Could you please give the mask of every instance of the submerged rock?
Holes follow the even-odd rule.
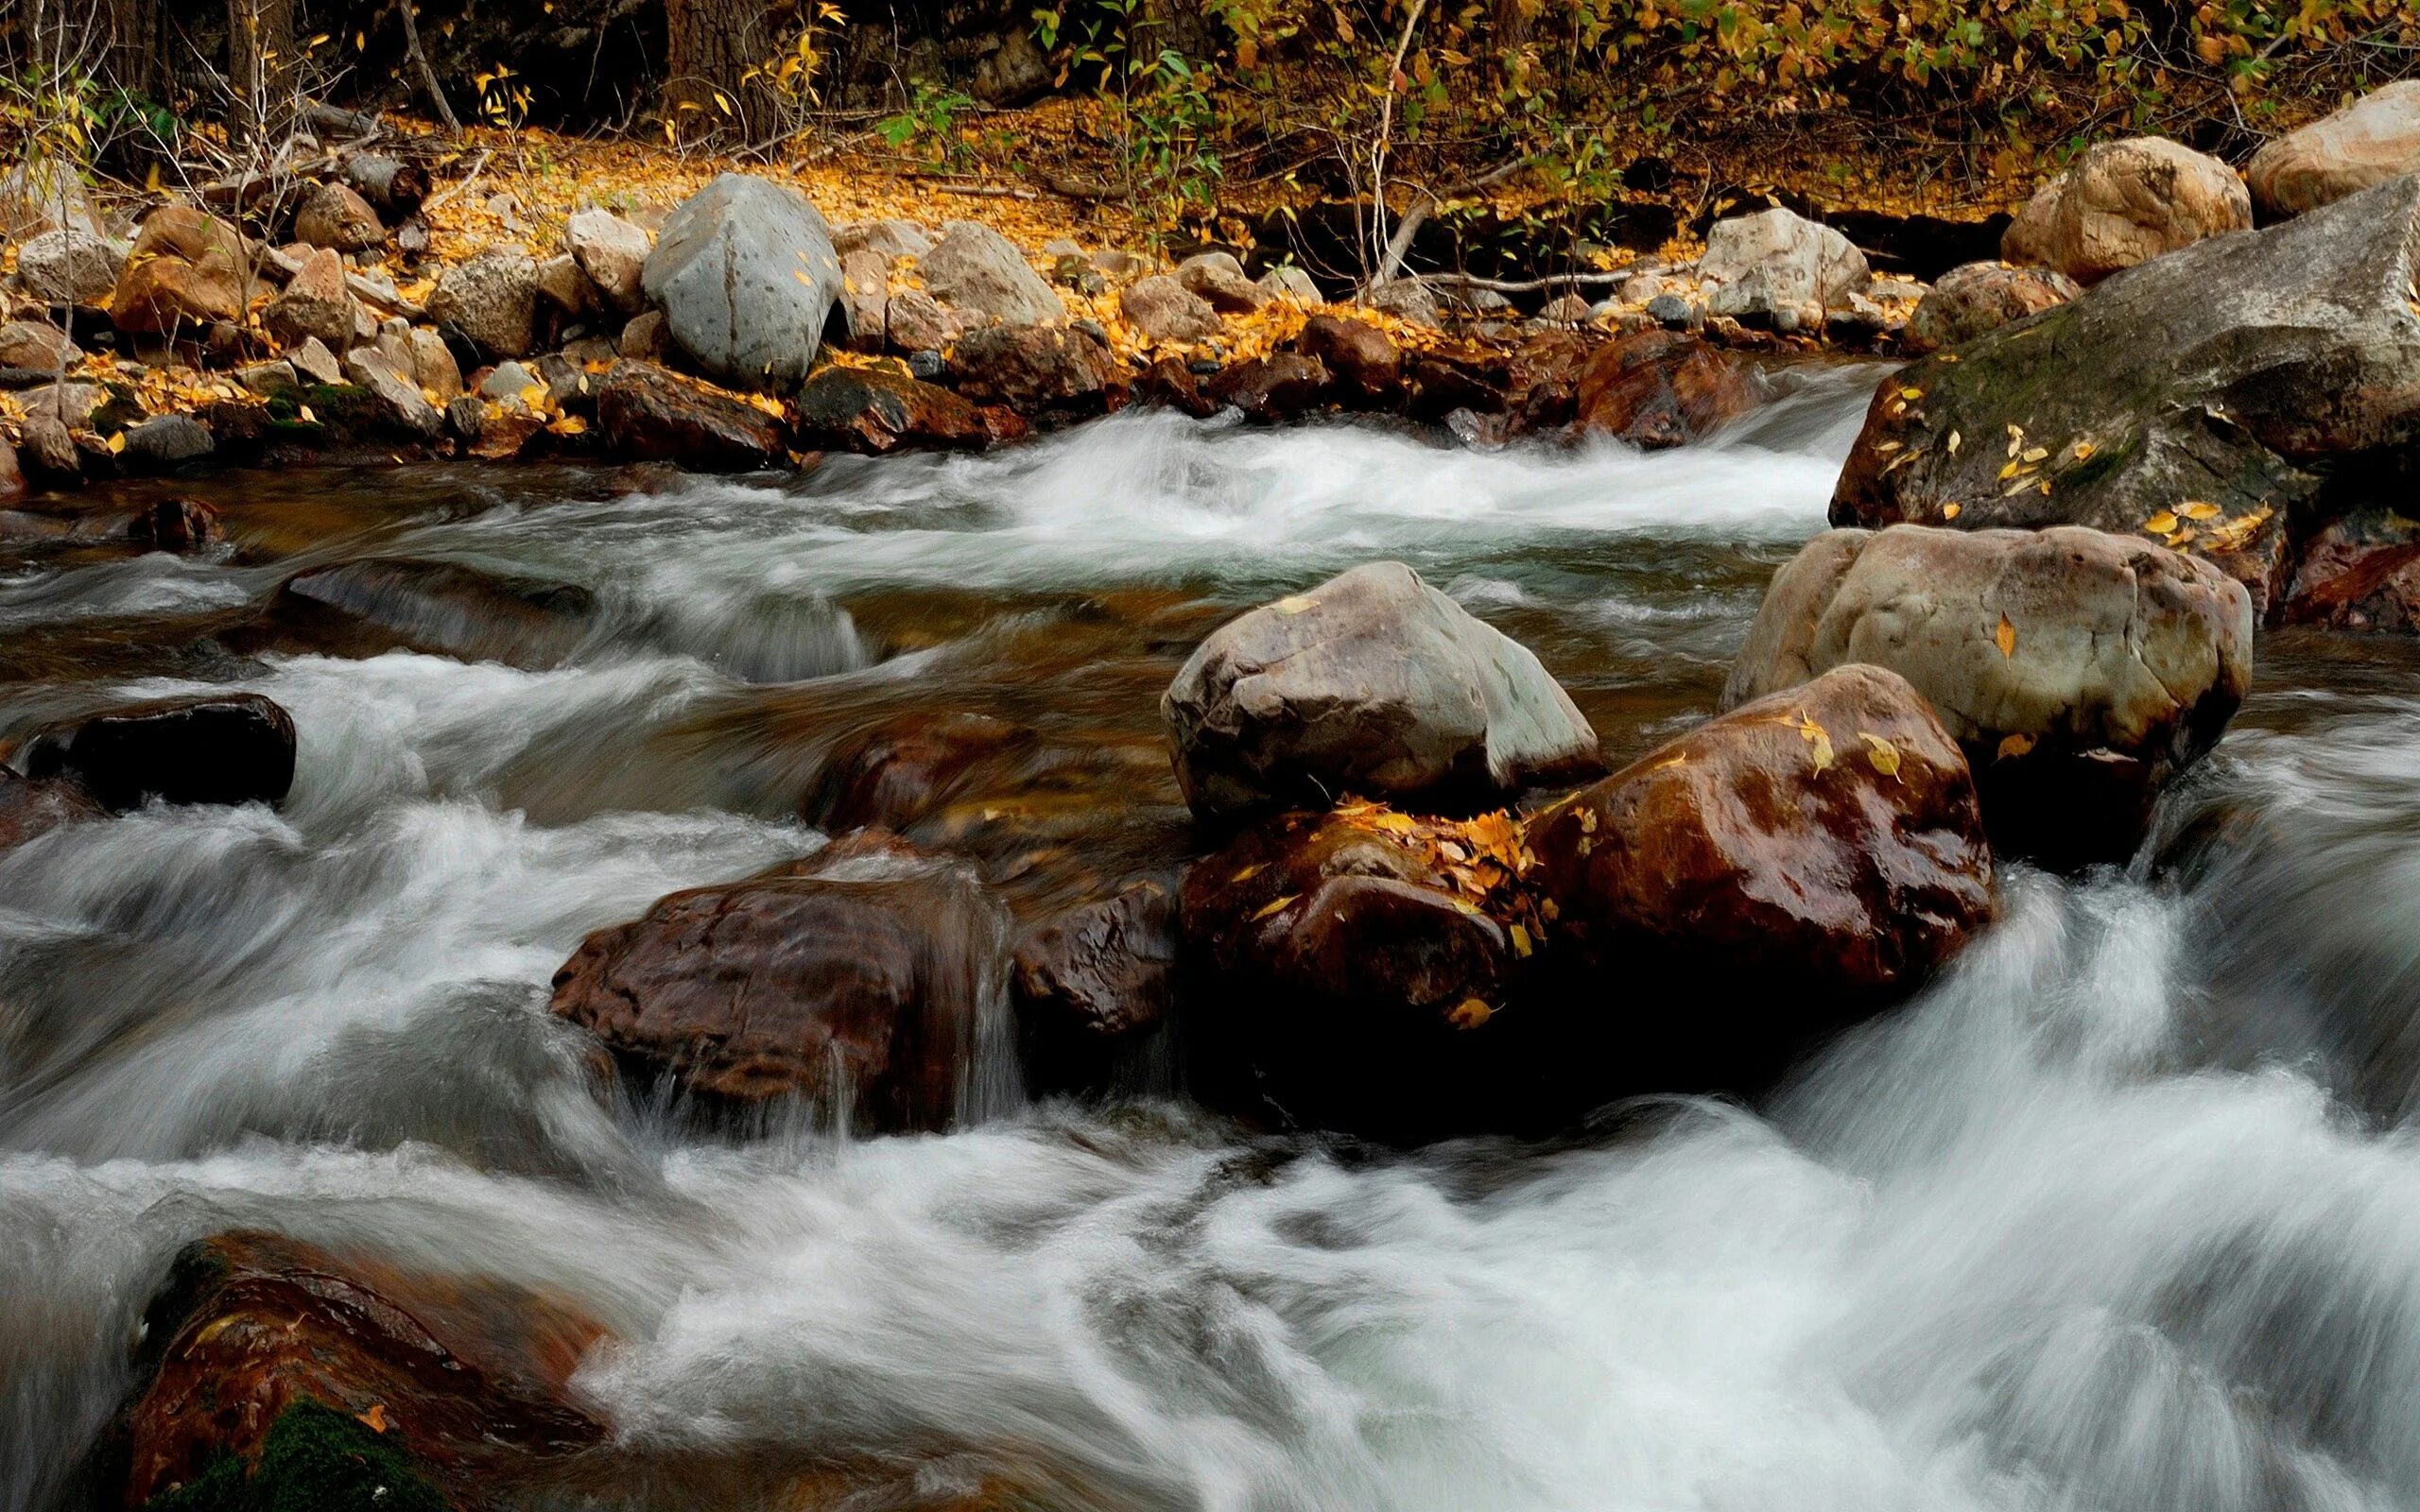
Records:
[[[368,558],[306,571],[285,579],[270,601],[268,619],[280,640],[300,639],[303,644],[343,655],[373,655],[398,646],[469,661],[494,661],[533,669],[560,664],[591,631],[594,596],[576,585],[491,575],[453,562],[400,558]]]
[[[1567,696],[1527,649],[1474,617],[1403,564],[1380,561],[1354,569],[1306,593],[1253,610],[1214,631],[1187,662],[1161,700],[1179,782],[1197,816],[1219,820],[1291,806],[1325,807],[1345,793],[1478,806],[1527,785],[1600,770],[1596,735]]]
[[[1775,576],[1724,691],[1726,707],[1780,693],[1846,663],[1873,663],[1901,675],[1928,701],[1970,765],[1996,850],[2064,867],[2125,860],[2145,836],[2159,792],[2215,746],[2250,683],[2253,622],[2248,593],[2212,565],[2145,541],[2076,527],[1972,533],[1898,525],[1879,533],[1836,529],[1815,540]]]
[[[284,708],[261,694],[240,693],[180,697],[116,707],[35,730],[19,748],[18,765],[26,777],[71,777],[109,810],[130,810],[155,797],[170,804],[234,804],[281,801],[293,784],[297,739],[291,717]]]
[[[2085,285],[2204,239],[2253,227],[2251,199],[2243,181],[2225,163],[2165,138],[2144,137],[2095,144],[2033,196],[2003,235],[2002,253],[2007,262],[2044,266]]]
[[[554,977],[553,1011],[595,1034],[632,1075],[646,1082],[664,1076],[709,1110],[744,1108],[798,1098],[855,1129],[887,1131],[942,1128],[958,1118],[977,1047],[977,1021],[997,968],[1003,924],[996,907],[962,869],[864,832],[822,854],[762,877],[670,894],[636,920],[594,932]]]
[[[1716,1085],[1738,1085],[1735,1071],[1911,992],[1991,919],[1996,904],[1991,854],[1966,759],[1917,691],[1895,672],[1854,664],[1735,709],[1530,819],[1523,841],[1536,860],[1530,881],[1557,904],[1550,940],[1559,970],[1601,1001],[1615,983],[1622,999],[1659,1005],[1650,1013],[1624,1013],[1614,1041],[1651,1062],[1670,1054]],[[1687,1011],[1667,1014],[1667,991],[1683,995]]]
[[[813,363],[842,283],[841,266],[823,217],[802,194],[768,180],[724,172],[683,203],[666,221],[643,266],[643,289],[662,309],[670,338],[707,374],[734,387],[786,391],[804,379]]]
[[[1032,1080],[1050,1090],[1098,1085],[1120,1049],[1143,1039],[1163,1024],[1172,1006],[1180,909],[1176,892],[1147,880],[1061,913],[1026,936],[1012,952],[1012,995],[1027,1040],[1026,1058]]]
[[[1879,388],[1833,495],[1834,524],[1954,524],[1961,528],[2074,524],[2157,539],[2215,560],[2251,590],[2256,610],[2270,608],[2284,587],[2287,520],[2325,518],[2366,497],[2360,475],[2420,436],[2420,327],[2409,307],[2420,226],[2420,178],[2404,178],[2262,232],[2206,240],[2164,256],[2029,320],[1910,365]],[[2330,478],[2351,479],[2341,503],[2329,490]]]
[[[487,1278],[424,1275],[268,1233],[233,1232],[186,1246],[146,1311],[140,1388],[121,1417],[127,1506],[386,1508],[406,1512],[515,1505],[512,1490],[543,1465],[603,1442],[607,1427],[578,1400],[571,1377],[603,1328],[562,1299]]]
[[[984,777],[999,775],[1002,767],[1029,754],[1039,742],[1036,732],[1026,726],[977,713],[959,711],[914,711],[883,719],[844,742],[828,757],[801,810],[811,822],[835,833],[867,827],[904,831]]]

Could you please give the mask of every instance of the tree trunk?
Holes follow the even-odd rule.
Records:
[[[161,95],[165,63],[164,12],[158,0],[108,0],[105,12],[109,27],[108,49],[104,65],[105,77],[121,88],[154,99]]]
[[[232,114],[239,133],[255,142],[272,141],[285,131],[295,108],[293,82],[297,59],[293,30],[293,0],[228,0],[229,42],[228,78],[236,100]]]
[[[666,0],[667,67],[663,109],[683,134],[702,134],[730,128],[754,134],[769,129],[769,114],[740,81],[745,72],[765,62],[774,46],[769,39],[756,35],[758,19],[766,12],[763,5],[746,0]]]

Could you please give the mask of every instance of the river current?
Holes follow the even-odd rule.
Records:
[[[1113,1101],[1032,1104],[993,1065],[950,1134],[852,1140],[807,1128],[713,1139],[645,1101],[600,1104],[545,984],[582,936],[678,887],[743,875],[819,846],[798,805],[834,742],[887,713],[975,708],[1035,726],[1050,753],[1030,795],[941,821],[1020,918],[1185,845],[1155,702],[1184,655],[1219,619],[1368,558],[1398,558],[1538,651],[1623,760],[1707,714],[1769,575],[1817,529],[1873,377],[1852,369],[1787,378],[1791,392],[1708,443],[1670,452],[1452,449],[1381,429],[1249,427],[1131,413],[989,456],[831,461],[801,478],[710,480],[652,472],[423,468],[214,478],[232,548],[208,558],[27,548],[0,560],[0,738],[83,708],[223,684],[261,690],[294,713],[300,769],[285,808],[162,808],[52,832],[0,859],[0,1509],[55,1508],[126,1389],[142,1305],[181,1244],[236,1227],[531,1283],[572,1297],[610,1328],[576,1384],[614,1429],[620,1485],[562,1494],[637,1507],[756,1507],[817,1465],[881,1460],[942,1502],[1006,1454],[1053,1508],[1453,1512],[2404,1508],[2420,1497],[2420,651],[2400,641],[2280,635],[2262,642],[2253,698],[2131,869],[2066,881],[2012,868],[2006,919],[1920,999],[1832,1044],[1757,1107],[1680,1097],[1611,1109],[1551,1145],[1473,1140],[1409,1153],[1248,1131],[1194,1107],[1162,1068]],[[594,610],[543,649],[452,624],[459,653],[253,643],[228,632],[298,570],[372,557],[446,562],[582,590]],[[1689,1013],[1603,981],[1612,1012]]]

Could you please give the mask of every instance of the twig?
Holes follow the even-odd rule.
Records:
[[[1405,275],[1405,282],[1484,290],[1503,294],[1534,293],[1556,287],[1610,286],[1651,273],[1667,270],[1660,265],[1601,272],[1557,275],[1524,281],[1507,281],[1457,272],[1444,272]]]
[[[1373,203],[1372,246],[1378,251],[1381,262],[1391,240],[1385,230],[1386,211],[1384,181],[1385,163],[1391,140],[1392,105],[1404,59],[1426,0],[1413,0],[1386,74],[1377,134],[1372,149]]]
[[[1373,288],[1392,279],[1400,269],[1422,225],[1444,200],[1498,183],[1524,165],[1526,160],[1514,159],[1476,179],[1438,191],[1423,188],[1421,199],[1405,215],[1386,243],[1378,269],[1368,285]]]
[[[441,206],[457,195],[465,191],[476,180],[493,155],[493,149],[483,148],[475,161],[470,172],[461,180],[436,194],[424,202],[422,208],[424,214]]]
[[[408,58],[415,64],[424,85],[440,118],[449,130],[459,136],[461,127],[441,89],[421,43],[417,29],[412,0],[397,0]]]
[[[968,197],[1011,198],[1024,200],[1037,199],[1041,198],[1038,192],[1028,188],[998,184],[961,184],[945,182],[933,184],[938,193]]]

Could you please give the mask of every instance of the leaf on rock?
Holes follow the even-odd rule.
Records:
[[[1833,764],[1834,752],[1827,730],[1801,711],[1790,725],[1812,748],[1813,767],[1818,772],[1827,769]]]
[[[1509,930],[1509,936],[1516,956],[1527,959],[1532,954],[1533,944],[1528,930],[1518,923],[1513,923]]]
[[[1475,997],[1464,1000],[1450,1010],[1447,1016],[1448,1022],[1457,1029],[1469,1030],[1482,1026],[1494,1016],[1495,1010],[1483,1001]]]
[[[2178,528],[2179,523],[2175,515],[2169,511],[2162,510],[2148,518],[2140,527],[2148,533],[2163,536],[2170,535]]]
[[[2004,612],[1999,617],[1994,635],[1995,643],[2005,659],[2012,658],[2016,641],[2016,629]]]
[[[1871,732],[1859,732],[1867,747],[1869,763],[1878,772],[1897,782],[1901,764],[1901,755],[1897,747],[1886,738]]]
[[[1996,749],[1996,760],[2009,760],[2022,757],[2033,749],[2036,744],[2036,737],[2022,733],[2013,733],[2003,737]]]
[[[1294,901],[1297,895],[1282,895],[1271,901],[1253,916],[1250,921],[1256,922],[1269,918],[1280,912]]]

